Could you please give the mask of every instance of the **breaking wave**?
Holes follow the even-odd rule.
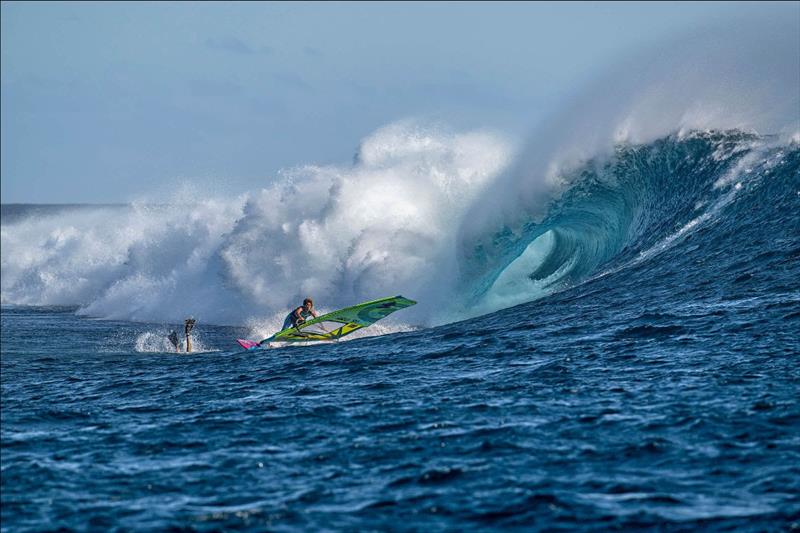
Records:
[[[390,124],[364,139],[351,165],[299,167],[282,171],[261,190],[231,198],[209,196],[188,186],[168,197],[148,198],[126,206],[21,207],[4,205],[2,228],[2,303],[30,305],[77,305],[84,316],[173,323],[191,314],[206,323],[248,325],[260,334],[276,330],[288,309],[310,295],[324,311],[383,296],[402,294],[421,302],[403,314],[412,325],[434,325],[507,308],[637,262],[658,260],[660,250],[681,245],[687,236],[708,224],[735,224],[736,211],[755,208],[740,191],[771,180],[797,180],[800,104],[797,28],[779,24],[768,34],[737,29],[737,39],[723,47],[719,35],[707,35],[675,45],[657,62],[633,58],[546,120],[523,148],[498,133],[485,131],[453,132],[408,121]],[[690,53],[703,44],[703,55]]]

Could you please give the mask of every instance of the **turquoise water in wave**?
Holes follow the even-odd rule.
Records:
[[[2,479],[2,531],[83,530],[491,530],[501,528],[574,531],[623,529],[741,531],[783,531],[800,527],[800,204],[800,147],[735,132],[664,138],[649,145],[620,147],[613,157],[579,168],[566,191],[549,204],[545,215],[482,236],[481,242],[463,249],[459,283],[466,305],[486,306],[534,284],[541,297],[470,320],[335,344],[240,353],[234,339],[251,333],[250,328],[197,323],[195,354],[169,354],[162,341],[172,326],[161,321],[100,320],[84,316],[85,301],[66,306],[8,302],[2,306]],[[4,279],[4,295],[39,295],[45,275]],[[4,232],[13,232],[24,216],[3,220]],[[536,259],[520,260],[535,247]]]

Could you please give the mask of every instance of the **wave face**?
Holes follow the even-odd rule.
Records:
[[[541,216],[526,212],[527,218],[518,216],[516,225],[503,224],[500,228],[482,235],[470,234],[462,243],[463,286],[471,304],[481,311],[501,308],[531,300],[533,296],[573,285],[587,278],[626,268],[642,261],[657,262],[665,271],[681,267],[660,256],[669,248],[681,248],[693,236],[693,246],[711,250],[713,243],[702,241],[708,227],[716,224],[745,236],[749,230],[745,214],[764,205],[785,206],[772,215],[796,227],[797,195],[791,191],[798,181],[798,145],[736,131],[728,132],[693,132],[682,135],[672,135],[648,144],[618,146],[613,156],[588,163],[570,174],[558,178],[563,192],[550,199]],[[788,199],[777,195],[775,182],[789,185]],[[683,272],[690,276],[698,267],[691,267]]]

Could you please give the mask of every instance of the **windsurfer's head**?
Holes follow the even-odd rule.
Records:
[[[311,298],[305,298],[303,302],[303,306],[309,309],[313,308],[313,302]]]

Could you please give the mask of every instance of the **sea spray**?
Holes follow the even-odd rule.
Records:
[[[466,207],[508,163],[512,148],[506,139],[488,132],[453,133],[402,121],[382,129],[364,140],[353,166],[309,166],[285,170],[267,188],[233,199],[195,197],[188,204],[184,194],[175,195],[175,203],[139,202],[130,207],[98,211],[86,208],[60,213],[56,216],[19,219],[2,226],[3,303],[34,304],[58,303],[80,305],[81,315],[142,321],[176,321],[191,313],[207,323],[236,325],[256,321],[278,322],[307,295],[333,310],[374,298],[399,294],[424,295],[424,304],[409,317],[413,324],[425,323],[432,310],[447,300],[454,285],[455,232]]]

